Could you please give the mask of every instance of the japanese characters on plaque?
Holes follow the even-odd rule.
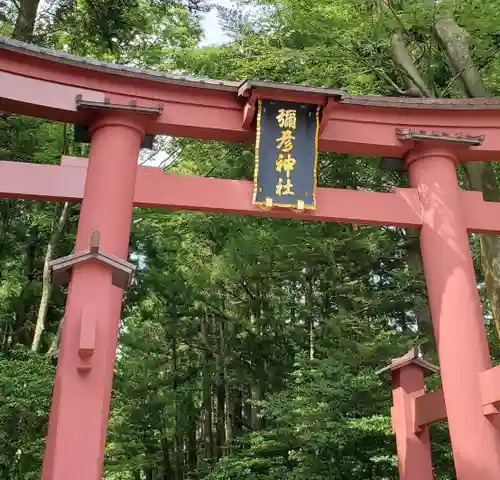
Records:
[[[299,209],[316,209],[315,193],[316,189],[316,180],[317,148],[319,124],[319,106],[278,101],[258,100],[256,151],[256,163],[255,167],[253,204],[266,207],[283,207]]]

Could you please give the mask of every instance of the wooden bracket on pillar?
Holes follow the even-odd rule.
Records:
[[[76,265],[86,263],[90,261],[98,261],[112,269],[112,284],[125,290],[131,283],[135,269],[135,265],[111,254],[100,251],[99,246],[100,235],[98,231],[92,233],[90,249],[73,254],[51,261],[50,266],[52,279],[55,283],[62,284],[70,282],[72,269]]]
[[[142,106],[138,105],[136,100],[134,100],[125,105],[123,104],[115,104],[111,103],[109,98],[105,96],[104,102],[100,102],[84,100],[80,94],[75,97],[75,102],[77,110],[103,110],[122,111],[146,115],[159,116],[163,112],[164,104],[159,104],[156,106]]]
[[[162,103],[155,106],[141,106],[134,100],[125,105],[121,104],[115,104],[111,103],[109,98],[105,97],[103,102],[98,102],[84,99],[80,94],[75,97],[75,102],[77,110],[99,110],[120,111],[150,116],[158,116],[162,114],[164,107]],[[89,127],[86,125],[75,125],[74,132],[74,138],[76,142],[86,143],[90,143],[90,136]],[[143,138],[141,145],[142,148],[152,149],[155,136],[151,134],[146,134]]]
[[[479,381],[482,404],[483,412],[484,415],[489,417],[500,413],[500,366],[498,366],[479,373]]]
[[[468,135],[461,132],[455,133],[432,131],[417,130],[408,128],[396,128],[396,135],[399,140],[431,141],[441,141],[469,146],[480,146],[484,141],[485,135],[475,136]]]
[[[85,373],[91,370],[92,366],[92,359],[95,349],[97,326],[97,316],[90,305],[84,307],[81,317],[80,330],[79,345],[78,354],[81,360],[81,361],[77,368],[80,373]]]

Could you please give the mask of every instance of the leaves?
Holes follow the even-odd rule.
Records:
[[[428,326],[422,324],[421,303],[425,303],[425,288],[412,234],[401,229],[136,209],[130,246],[139,272],[124,302],[106,452],[106,480],[257,479],[388,479],[397,476],[394,440],[390,430],[390,384],[374,372],[418,343],[430,359],[436,361]],[[108,61],[205,77],[241,80],[251,78],[348,89],[351,94],[401,95],[408,85],[405,69],[392,58],[391,39],[396,33],[431,94],[460,95],[459,87],[432,34],[436,19],[446,11],[470,34],[471,49],[486,88],[493,94],[498,91],[498,7],[495,2],[393,1],[388,9],[364,0],[246,0],[243,8],[219,9],[233,41],[220,47],[197,48],[201,33],[198,1],[59,2],[41,16],[35,39],[42,44]],[[0,204],[0,339],[0,476],[10,480],[39,478],[54,369],[46,357],[63,313],[66,292],[57,286],[52,294],[40,354],[29,353],[40,296],[43,257],[59,211],[54,205],[5,199]],[[169,138],[157,143],[167,172],[235,179],[253,179],[254,155],[252,146]],[[71,128],[13,115],[0,119],[0,147],[3,159],[57,164],[63,151],[85,156],[86,148],[71,141]],[[379,169],[377,159],[320,153],[318,181],[321,186],[385,192],[408,184],[406,178]],[[447,429],[437,425],[433,429],[434,458],[439,478],[454,478]],[[72,251],[79,209],[75,206],[57,248],[60,255]],[[480,284],[482,279],[478,241],[474,236],[473,251]],[[499,340],[488,323],[494,359],[500,356]],[[438,378],[429,380],[429,389],[439,386]]]

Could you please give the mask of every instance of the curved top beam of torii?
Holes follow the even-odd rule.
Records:
[[[315,88],[266,82],[234,82],[198,79],[100,62],[38,47],[0,36],[0,110],[82,125],[89,124],[92,110],[78,108],[78,101],[130,105],[132,101],[139,107],[162,107],[162,114],[149,124],[148,133],[233,142],[251,142],[254,138],[252,119],[256,98],[268,98],[323,105],[320,145],[321,150],[352,154],[401,158],[413,145],[412,136],[444,136],[452,143],[464,143],[475,146],[457,151],[461,161],[490,161],[500,159],[500,98],[461,100],[352,96],[341,90]]]

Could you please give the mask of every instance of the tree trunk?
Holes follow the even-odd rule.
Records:
[[[406,46],[402,32],[398,31],[392,35],[391,44],[392,54],[394,62],[400,70],[410,93],[414,96],[415,95],[429,97],[433,96],[431,92],[427,87],[424,81],[418,72],[416,67]]]
[[[212,388],[211,371],[210,366],[212,357],[211,353],[211,346],[209,338],[210,329],[208,320],[206,314],[201,320],[201,331],[202,341],[204,345],[203,355],[202,378],[203,402],[203,427],[204,451],[205,459],[209,462],[213,459],[214,455],[213,435],[212,426]]]
[[[231,413],[231,420],[232,426],[231,430],[232,434],[232,438],[236,438],[241,436],[242,432],[243,416],[243,401],[242,394],[241,390],[238,389],[232,392]]]
[[[29,314],[33,310],[28,298],[32,283],[35,278],[35,265],[37,253],[38,237],[36,229],[30,234],[26,248],[24,273],[26,278],[22,286],[15,308],[15,320],[13,328],[10,334],[10,339],[7,346],[11,348],[20,343],[25,345],[29,343],[27,331],[30,332],[29,323]]]
[[[309,272],[306,278],[306,291],[305,295],[306,311],[306,325],[308,333],[309,359],[312,360],[314,359],[314,314],[313,310],[314,306],[313,289],[313,283],[312,272]]]
[[[259,403],[263,400],[264,392],[264,387],[263,389],[265,370],[264,361],[260,350],[262,342],[262,300],[260,292],[257,290],[256,297],[253,307],[254,311],[251,315],[251,320],[250,322],[253,327],[256,336],[259,340],[259,349],[255,352],[255,356],[252,362],[254,376],[251,388],[252,411],[251,416],[251,425],[254,430],[261,430],[263,427],[263,420],[260,414],[261,408]]]
[[[44,260],[43,276],[42,281],[43,282],[42,291],[33,339],[31,347],[32,351],[39,352],[42,335],[45,328],[45,325],[52,288],[50,269],[50,262],[52,259],[58,241],[67,222],[69,211],[69,202],[64,203],[64,204],[55,227],[48,243]]]
[[[34,32],[39,0],[19,0],[19,8],[12,36],[12,38],[19,40],[30,42],[32,41]]]
[[[466,97],[488,97],[487,93],[482,81],[481,76],[474,63],[470,48],[470,43],[468,33],[461,27],[457,24],[451,16],[446,15],[439,18],[436,22],[434,28],[434,34],[441,48],[445,54],[452,74],[458,79],[463,92]]]
[[[407,88],[407,92],[401,92],[408,96],[427,97],[433,97],[432,93],[421,76],[412,58],[410,51],[408,50],[400,22],[394,15],[392,9],[390,0],[377,0],[378,8],[381,13],[386,16],[386,21],[388,25],[393,31],[391,38],[391,53],[393,61],[400,73]]]
[[[225,435],[226,428],[225,423],[226,387],[226,380],[224,374],[224,365],[225,361],[224,354],[224,325],[221,317],[214,315],[213,318],[214,322],[213,331],[218,333],[216,348],[218,352],[216,356],[217,375],[216,392],[217,407],[216,414],[216,458],[223,456],[223,449],[226,440]]]
[[[189,471],[194,471],[197,467],[197,415],[196,410],[193,399],[191,394],[189,394],[188,408],[189,414],[189,421],[187,437],[187,465]]]
[[[172,385],[174,401],[174,440],[173,444],[174,460],[174,480],[181,480],[183,467],[183,446],[182,437],[180,429],[180,413],[178,384],[179,380],[177,350],[177,344],[175,336],[172,339],[172,358],[173,380],[173,385]]]
[[[227,363],[226,358],[224,358],[223,373],[224,377],[225,395],[226,402],[225,411],[225,443],[227,447],[232,440],[233,436],[233,423],[231,418],[232,414],[232,394],[229,381]]]
[[[58,351],[64,322],[64,316],[59,323],[57,331],[55,336],[52,341],[50,346],[47,352],[47,356],[50,357],[55,356]]]
[[[244,414],[245,418],[244,419],[246,424],[248,424],[253,430],[254,419],[253,414],[254,410],[251,403],[252,395],[252,388],[249,384],[246,389],[246,400],[244,404]]]
[[[172,464],[171,460],[167,435],[167,429],[165,420],[162,416],[162,423],[160,443],[162,451],[162,462],[163,480],[173,480],[175,473]],[[152,478],[154,479],[152,470],[150,470]],[[152,454],[147,451],[146,453],[147,455]]]

